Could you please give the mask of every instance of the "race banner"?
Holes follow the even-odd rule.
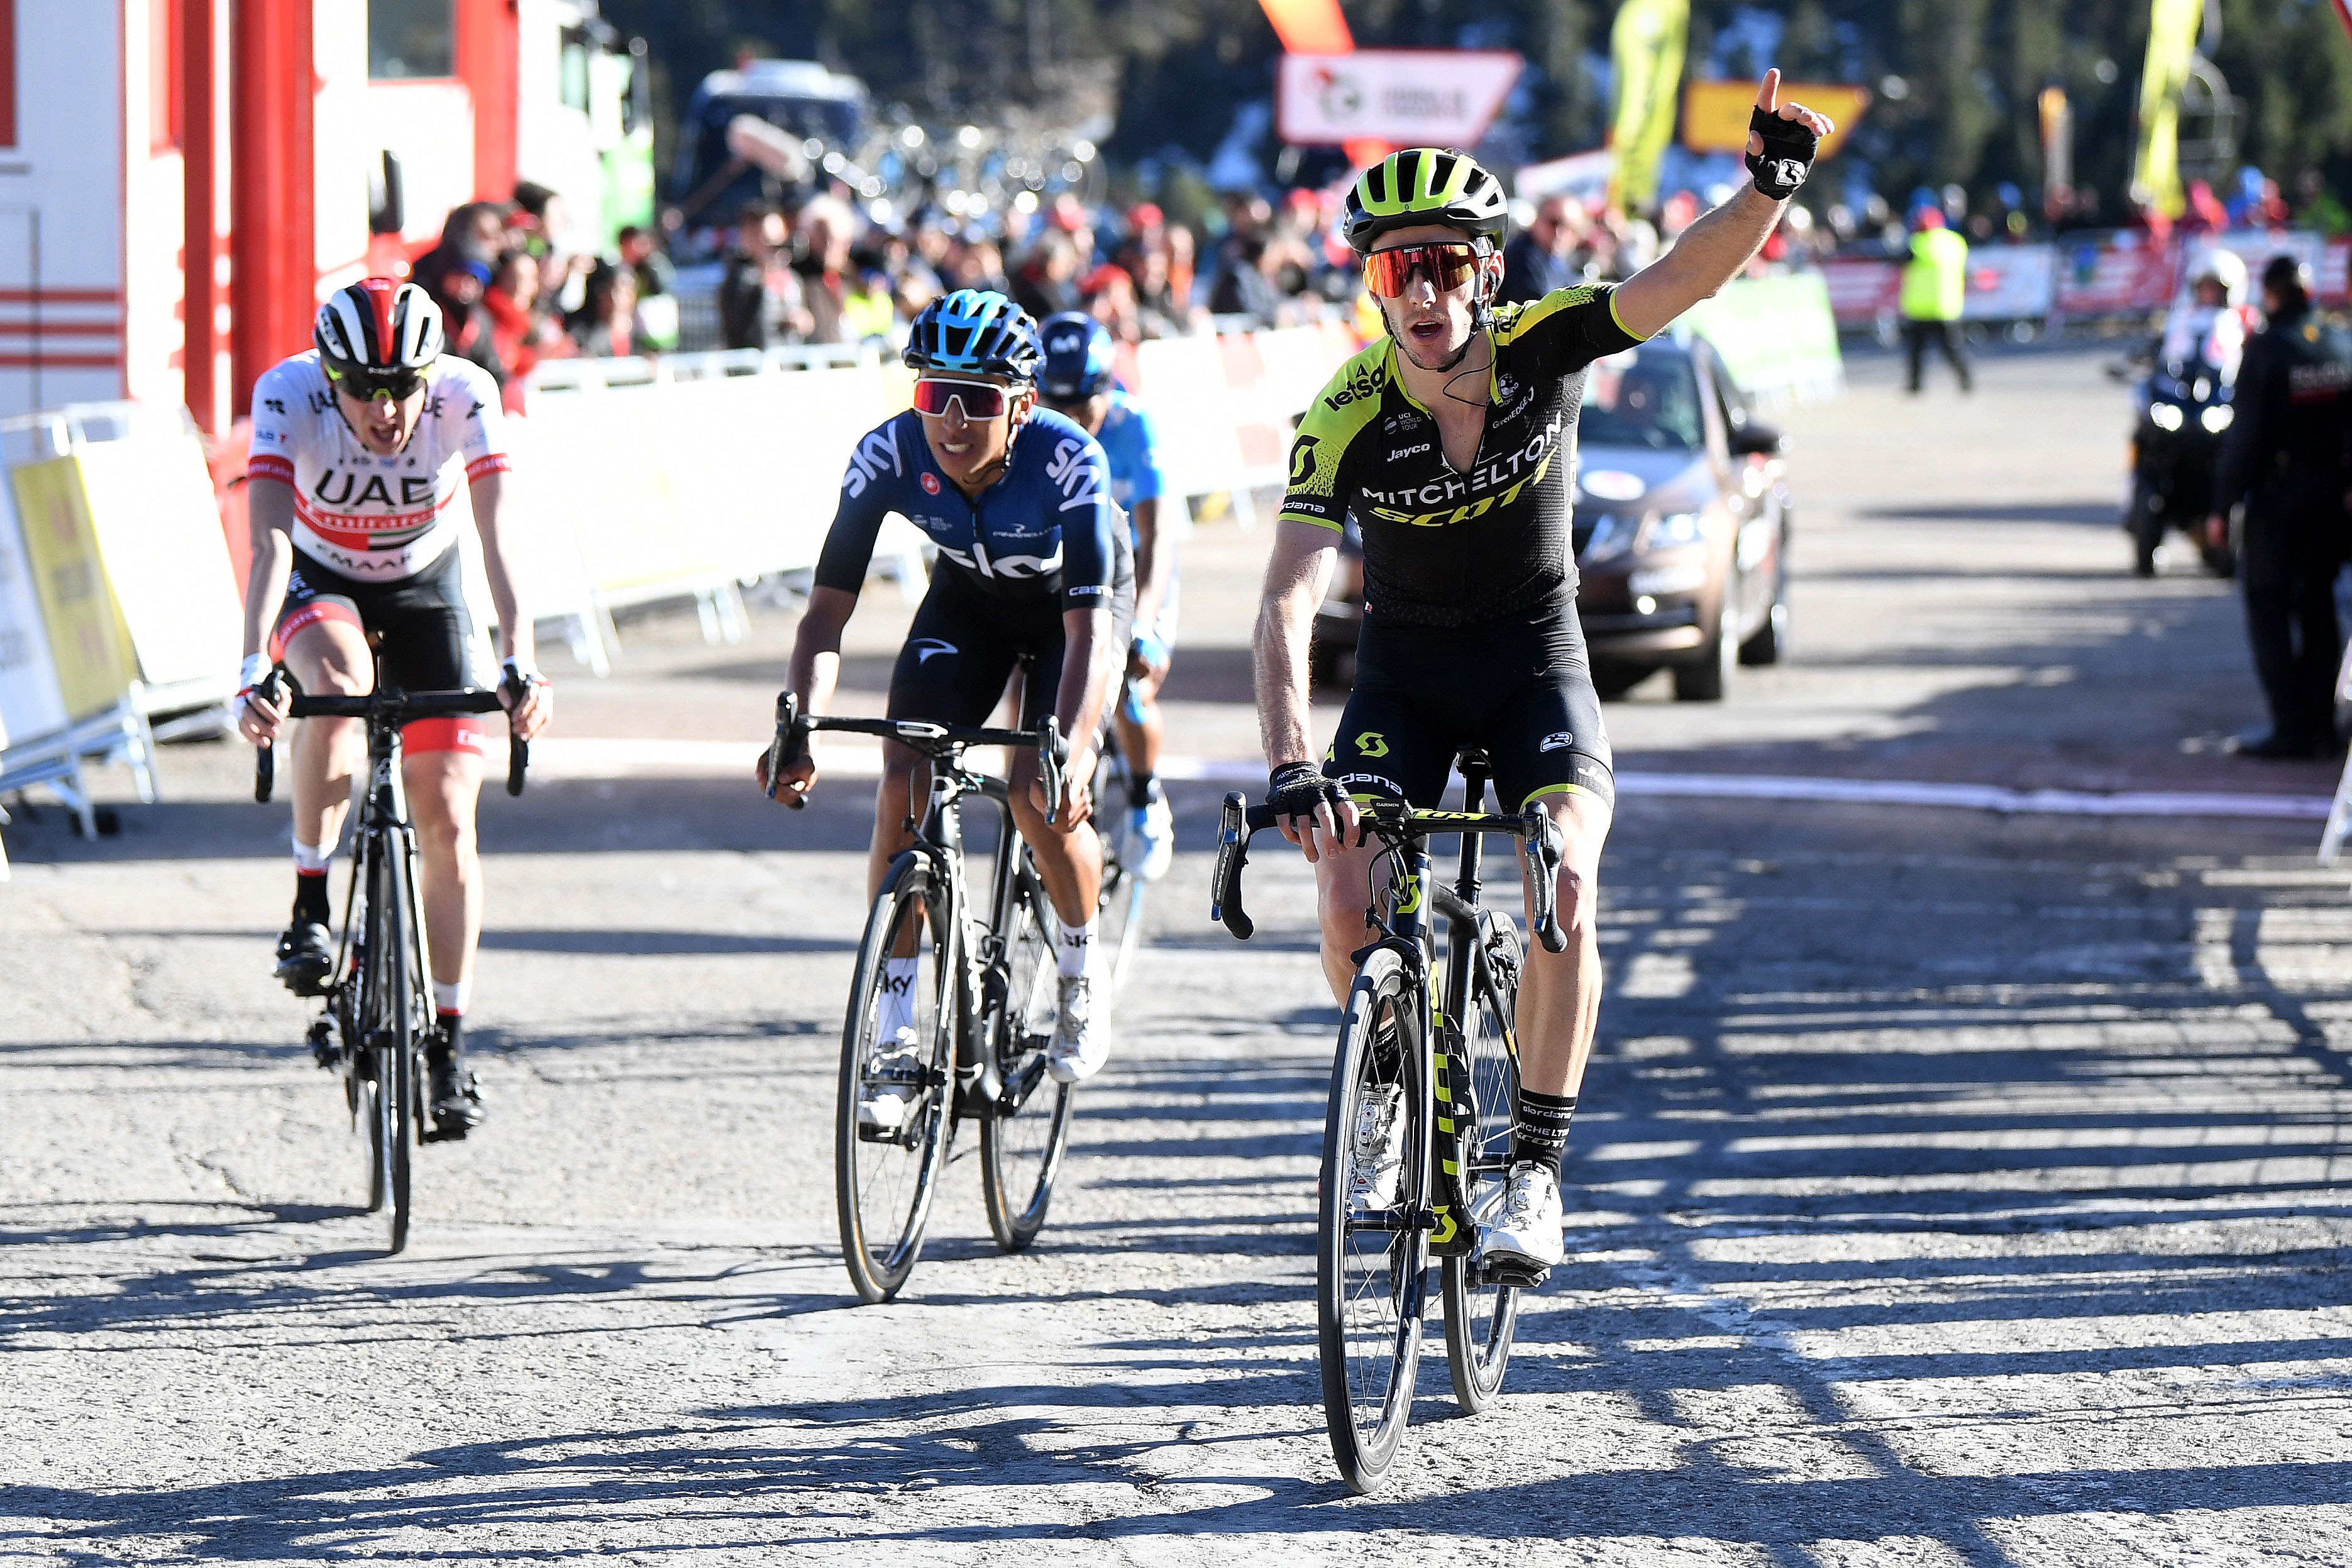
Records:
[[[1342,55],[1285,54],[1279,62],[1277,121],[1280,139],[1291,145],[1347,145],[1371,138],[1397,146],[1475,147],[1503,106],[1524,67],[1521,56],[1507,50],[1360,50]]]
[[[1623,0],[1612,28],[1612,52],[1617,99],[1611,141],[1617,161],[1611,188],[1611,205],[1626,211],[1644,207],[1655,199],[1660,162],[1673,138],[1688,26],[1688,0]]]
[[[68,455],[15,467],[11,474],[24,542],[68,721],[77,723],[104,712],[127,698],[136,662],[110,591],[89,515],[80,458]]]
[[[1696,153],[1745,153],[1758,86],[1752,81],[1693,81],[1683,89],[1683,145]],[[1833,123],[1831,132],[1820,140],[1817,156],[1822,161],[1834,156],[1868,109],[1873,96],[1866,87],[1812,82],[1784,82],[1780,89],[1780,102],[1800,104],[1828,116]]]
[[[2137,139],[2129,192],[2135,203],[2170,218],[2178,218],[2187,208],[2178,162],[2179,117],[2183,90],[2189,75],[2205,13],[2204,0],[2152,0],[2149,37],[2137,110]]]

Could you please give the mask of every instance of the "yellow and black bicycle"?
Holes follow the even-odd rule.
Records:
[[[1423,810],[1381,801],[1365,810],[1362,830],[1387,847],[1385,913],[1372,911],[1382,933],[1358,955],[1359,969],[1345,1006],[1329,1094],[1318,1187],[1318,1310],[1322,1401],[1335,1459],[1345,1481],[1359,1493],[1373,1489],[1393,1458],[1410,1416],[1423,1329],[1428,1260],[1440,1259],[1449,1367],[1456,1397],[1467,1412],[1483,1411],[1498,1394],[1512,1349],[1519,1289],[1536,1281],[1480,1258],[1479,1226],[1501,1201],[1507,1177],[1519,1065],[1513,1020],[1525,950],[1509,915],[1479,904],[1483,835],[1517,837],[1538,932],[1549,952],[1565,948],[1554,907],[1561,849],[1557,827],[1538,805],[1516,816],[1481,812],[1489,767],[1483,752],[1465,750],[1457,762],[1465,784],[1464,811]],[[1213,915],[1244,941],[1255,929],[1241,902],[1250,836],[1273,825],[1273,811],[1232,793],[1225,799]],[[1450,885],[1433,879],[1429,839],[1459,836],[1458,872]],[[1439,933],[1444,937],[1443,976],[1432,990]]]

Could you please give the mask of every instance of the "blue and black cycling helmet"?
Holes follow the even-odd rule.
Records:
[[[912,323],[902,362],[919,372],[996,375],[1022,384],[1034,382],[1042,354],[1035,322],[1020,306],[1000,291],[958,289],[927,304]]]
[[[1102,324],[1083,312],[1070,311],[1049,317],[1039,329],[1044,356],[1038,382],[1045,396],[1056,403],[1067,403],[1090,397],[1108,388],[1113,381],[1115,345],[1111,335]]]

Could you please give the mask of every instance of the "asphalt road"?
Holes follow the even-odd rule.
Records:
[[[0,1562],[617,1559],[648,1563],[1385,1562],[1813,1564],[2342,1563],[2352,1559],[2352,1290],[2343,1271],[2352,920],[2345,874],[2314,868],[2310,822],[2017,814],[1626,794],[1604,868],[1609,998],[1569,1167],[1571,1260],[1526,1308],[1506,1399],[1485,1416],[1456,1416],[1437,1360],[1388,1489],[1356,1500],[1335,1483],[1315,1401],[1309,1208],[1334,1015],[1315,972],[1304,868],[1268,852],[1254,865],[1258,940],[1239,948],[1204,920],[1214,784],[1180,785],[1181,856],[1038,1247],[1008,1258],[988,1241],[973,1158],[955,1163],[925,1261],[898,1303],[853,1308],[832,1235],[830,1121],[838,1024],[859,916],[866,784],[837,775],[807,814],[768,808],[735,772],[761,744],[792,617],[762,607],[745,645],[705,648],[686,616],[638,620],[611,681],[560,674],[564,746],[524,800],[485,804],[491,896],[473,1029],[495,1119],[470,1142],[424,1151],[412,1250],[379,1257],[338,1094],[300,1049],[301,1012],[267,976],[287,890],[283,815],[250,804],[247,757],[224,743],[171,750],[163,806],[124,806],[121,835],[86,845],[49,809],[7,830],[16,875],[0,903]],[[1801,519],[1796,654],[1717,709],[1672,703],[1659,680],[1608,710],[1624,770],[2324,795],[2331,770],[2239,763],[2219,741],[2258,716],[2234,600],[2190,570],[2135,583],[2114,517],[2124,410],[2091,353],[1992,358],[1975,397],[1899,398],[1885,359],[1858,360],[1851,396],[1791,416]],[[1252,757],[1245,634],[1261,536],[1207,526],[1190,554],[1172,750],[1210,763]],[[851,698],[874,703],[906,608],[879,588],[855,629]]]

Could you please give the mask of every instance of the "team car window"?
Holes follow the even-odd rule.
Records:
[[[1585,444],[1634,447],[1660,450],[1690,450],[1704,444],[1704,426],[1698,390],[1690,358],[1683,350],[1646,345],[1594,362],[1586,391],[1579,430],[1580,438]]]

